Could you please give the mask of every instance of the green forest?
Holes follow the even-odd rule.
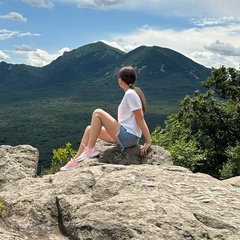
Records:
[[[172,154],[174,164],[186,167],[194,172],[200,172],[205,173],[220,179],[225,179],[240,175],[240,71],[233,68],[225,68],[223,65],[221,68],[214,70],[212,76],[202,83],[207,88],[206,92],[195,91],[192,97],[186,96],[180,103],[180,108],[178,112],[169,116],[165,128],[157,127],[152,134],[153,143],[166,147]]]
[[[34,67],[22,64],[12,64],[0,61],[0,144],[13,146],[25,144],[29,144],[39,150],[39,156],[38,173],[51,166],[53,150],[64,146],[69,141],[72,148],[77,149],[85,127],[90,123],[92,111],[97,108],[102,108],[116,118],[118,106],[124,93],[118,84],[118,71],[122,66],[131,65],[136,69],[137,75],[136,85],[142,89],[147,101],[147,110],[145,118],[152,133],[158,124],[164,128],[167,116],[177,112],[179,108],[179,101],[196,90],[204,90],[201,82],[211,75],[211,69],[205,67],[177,52],[167,48],[141,46],[127,53],[120,51],[101,42],[97,42],[86,45],[65,53],[49,64],[43,67]]]

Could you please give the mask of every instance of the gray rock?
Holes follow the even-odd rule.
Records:
[[[1,172],[0,179],[0,184],[2,184],[6,182],[13,182],[20,179],[27,177],[35,177],[37,173],[37,169],[39,157],[39,153],[37,149],[29,145],[22,145],[14,147],[7,145],[3,145],[1,146],[0,147],[0,168]]]
[[[123,164],[120,157],[111,157],[111,153],[120,156],[121,152],[113,146],[108,146],[98,142],[101,152],[100,157],[87,160],[71,171],[59,172],[53,175],[47,175],[42,178],[28,175],[22,178],[5,180],[0,190],[0,199],[4,199],[7,209],[7,216],[0,218],[0,238],[9,240],[32,239],[62,240],[67,239],[95,240],[132,239],[136,240],[187,239],[218,239],[237,240],[240,235],[240,190],[239,185],[240,177],[222,181],[213,178],[208,175],[197,173],[193,173],[184,168],[172,165],[169,153],[161,147],[154,146],[146,159],[139,159],[138,148],[129,149],[123,156]],[[16,161],[18,154],[12,154],[8,152],[8,156]],[[141,165],[136,164],[140,160]]]
[[[158,146],[151,146],[147,157],[144,157],[144,158],[140,156],[140,146],[136,146],[136,147],[126,149],[123,153],[119,147],[110,147],[103,152],[100,156],[99,161],[105,163],[120,164],[129,165],[133,164],[136,165],[143,164],[162,165],[166,164],[168,165],[172,165],[172,159],[170,153],[163,148]]]

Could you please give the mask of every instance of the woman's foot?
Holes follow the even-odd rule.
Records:
[[[76,159],[71,159],[66,165],[60,168],[60,170],[65,171],[69,170],[77,166],[80,162],[78,160],[78,162],[74,160]]]
[[[80,156],[75,159],[76,162],[80,162],[88,158],[91,158],[99,155],[99,152],[95,146],[91,149],[87,148],[86,147]]]

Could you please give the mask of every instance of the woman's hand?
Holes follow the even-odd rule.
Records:
[[[141,147],[140,156],[142,157],[146,157],[148,153],[148,149],[150,148],[151,144],[152,143],[145,143],[144,146]]]
[[[134,115],[139,126],[142,131],[143,134],[146,142],[144,146],[142,146],[140,152],[140,156],[143,157],[147,156],[148,152],[149,147],[150,149],[151,143],[151,136],[147,125],[145,121],[143,113],[141,109],[136,109],[138,110],[133,111]]]

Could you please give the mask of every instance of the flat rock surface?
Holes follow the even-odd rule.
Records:
[[[178,166],[173,166],[170,160],[168,152],[154,145],[154,151],[150,152],[148,157],[143,164],[129,164],[128,157],[123,160],[125,165],[118,162],[114,164],[105,162],[110,151],[119,155],[119,151],[111,146],[102,146],[102,152],[99,158],[95,158],[84,161],[75,169],[41,177],[34,177],[30,169],[27,175],[14,180],[1,180],[0,197],[4,202],[7,214],[0,218],[0,239],[8,240],[37,239],[60,240],[69,239],[94,240],[133,239],[137,240],[186,239],[208,239],[235,240],[240,237],[240,176],[223,181],[215,179],[205,174],[193,173],[186,169]],[[130,156],[138,158],[136,149],[131,149],[125,156]],[[6,172],[6,167],[3,163],[6,159],[6,154],[0,158],[0,171],[3,165]],[[13,161],[18,161],[15,152],[12,156]],[[121,158],[111,157],[114,161]],[[25,164],[26,168],[29,168],[29,164]],[[12,158],[9,152],[7,157]]]

